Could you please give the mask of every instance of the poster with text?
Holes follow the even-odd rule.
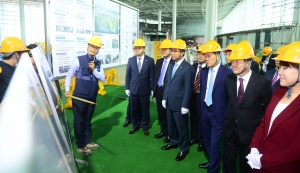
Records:
[[[131,9],[127,7],[121,6],[120,19],[121,19],[120,24],[120,48],[120,52],[121,64],[127,64],[129,58],[133,56],[134,53],[133,48],[133,44],[134,42],[137,38],[137,20],[138,14],[136,10]]]
[[[54,77],[64,76],[69,69],[71,64],[76,57],[87,53],[87,43],[89,39],[92,35],[92,4],[92,0],[55,0],[51,2],[51,6],[52,12],[51,21],[52,25],[51,26],[52,33],[50,40],[53,48],[52,52],[53,66],[53,73]]]
[[[121,64],[119,62],[119,47],[120,49],[119,42],[119,4],[106,0],[97,0],[99,1],[95,1],[94,10],[95,14],[95,36],[99,36],[101,38],[102,42],[102,46],[96,58],[102,62],[104,68],[113,66]]]

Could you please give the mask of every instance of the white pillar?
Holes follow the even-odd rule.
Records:
[[[158,10],[158,31],[161,31],[161,16],[162,10]]]
[[[206,1],[206,22],[205,38],[205,42],[210,41],[208,40],[214,39],[216,32],[217,20],[218,4],[218,0],[210,0]]]
[[[22,0],[19,1],[20,18],[20,23],[21,33],[21,37],[20,39],[25,43],[23,44],[27,44],[26,41],[26,36],[25,32],[26,34],[25,27],[25,22],[24,7],[24,1]]]
[[[177,0],[173,0],[173,7],[172,22],[172,41],[176,40],[176,27],[177,23],[176,25],[177,11]]]
[[[48,62],[51,69],[53,72],[52,66],[52,62],[50,54],[50,33],[49,28],[50,28],[48,24],[48,15],[50,11],[49,10],[50,0],[44,0],[44,23],[45,39],[45,48],[46,52],[45,53],[47,57]]]
[[[296,1],[294,3],[293,23],[293,26],[294,24],[292,31],[292,40],[289,41],[294,42],[300,39],[300,35],[299,34],[300,30],[299,28],[300,12],[300,2]]]

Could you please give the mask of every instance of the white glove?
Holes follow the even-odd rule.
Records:
[[[151,95],[153,98],[153,91],[151,91]]]
[[[259,155],[259,152],[257,148],[251,148],[250,156],[251,155]]]
[[[166,110],[166,101],[164,100],[162,100],[162,105]]]
[[[187,114],[188,113],[188,109],[183,107],[181,109],[181,113],[183,114]]]
[[[129,90],[125,90],[126,95],[129,97],[130,95],[130,91]]]

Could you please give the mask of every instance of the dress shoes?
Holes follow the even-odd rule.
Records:
[[[132,128],[129,132],[129,134],[132,134],[139,130],[141,128],[137,127],[139,128]]]
[[[149,136],[150,133],[148,129],[144,129],[144,134],[145,136]]]
[[[126,120],[123,124],[123,127],[127,127],[131,122]]]
[[[161,138],[165,136],[166,136],[166,134],[161,132],[159,134],[155,134],[155,138]]]
[[[169,143],[170,141],[170,139],[168,135],[164,140],[164,143]]]
[[[201,152],[205,150],[204,146],[200,144],[197,149],[198,152]]]
[[[191,145],[198,143],[198,141],[192,139],[189,143],[189,146],[193,146]]]
[[[205,163],[199,164],[199,168],[208,169],[209,166],[209,162]]]
[[[184,159],[188,153],[188,150],[183,152],[181,151],[179,152],[175,159],[176,161],[180,161]]]
[[[160,149],[164,150],[168,150],[178,148],[178,145],[177,144],[175,145],[168,144],[164,146]]]

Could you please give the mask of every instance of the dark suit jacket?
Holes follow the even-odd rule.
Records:
[[[140,73],[139,74],[137,63],[137,56],[136,56],[129,58],[126,71],[126,77],[125,82],[126,90],[130,90],[130,94],[134,94],[149,95],[151,94],[151,90],[153,85],[154,71],[155,67],[153,58],[149,57],[150,56],[145,55]]]
[[[177,69],[172,79],[171,80],[172,72],[175,63],[170,63],[167,72],[165,80],[165,84],[164,97],[163,97],[170,109],[174,111],[181,111],[181,107],[188,108],[189,108],[193,87],[194,77],[194,68],[189,63],[184,60],[183,60],[179,67]]]
[[[288,173],[299,173],[300,171],[300,130],[299,126],[300,118],[300,95],[297,96],[276,118],[273,122],[271,129],[268,134],[270,122],[273,112],[276,107],[278,103],[287,91],[287,88],[283,87],[278,87],[275,91],[272,98],[270,103],[266,110],[264,117],[262,119],[260,124],[255,133],[251,143],[250,148],[257,148],[260,153],[263,154],[261,158],[262,169],[256,172]]]
[[[264,75],[264,77],[266,77],[270,82],[271,84],[273,79],[273,78],[276,72],[275,68],[274,70],[267,71]],[[272,87],[272,92],[274,92],[276,88],[280,86],[280,80],[278,79]]]
[[[252,60],[251,65],[251,70],[256,73],[259,74],[259,68],[258,63]]]
[[[214,114],[216,119],[218,123],[223,125],[224,121],[224,117],[228,101],[228,99],[225,87],[225,80],[228,75],[232,74],[232,70],[222,65],[220,65],[218,72],[217,72],[212,93],[212,98]],[[201,70],[200,77],[200,99],[201,113],[202,115],[203,108],[206,104],[204,99],[205,99],[207,83],[208,79],[208,72],[209,68],[204,68]]]
[[[233,74],[228,76],[226,80],[226,88],[228,95],[228,106],[226,110],[225,120],[224,127],[224,138],[229,138],[232,134],[236,123],[239,137],[241,143],[245,145],[249,145],[255,131],[259,124],[261,119],[265,112],[265,110],[269,103],[272,96],[272,93],[270,83],[267,79],[258,74],[252,72],[243,97],[240,105],[238,105],[237,94],[237,76]]]
[[[154,78],[152,89],[153,87],[152,91],[153,89],[153,97],[157,96],[156,95],[156,86],[157,86],[160,75],[162,68],[164,60],[164,58],[162,58],[156,61],[155,69]],[[164,80],[163,85],[165,85],[166,74],[168,69],[171,66],[169,65],[175,62],[171,59],[170,60],[170,61],[166,71]]]

